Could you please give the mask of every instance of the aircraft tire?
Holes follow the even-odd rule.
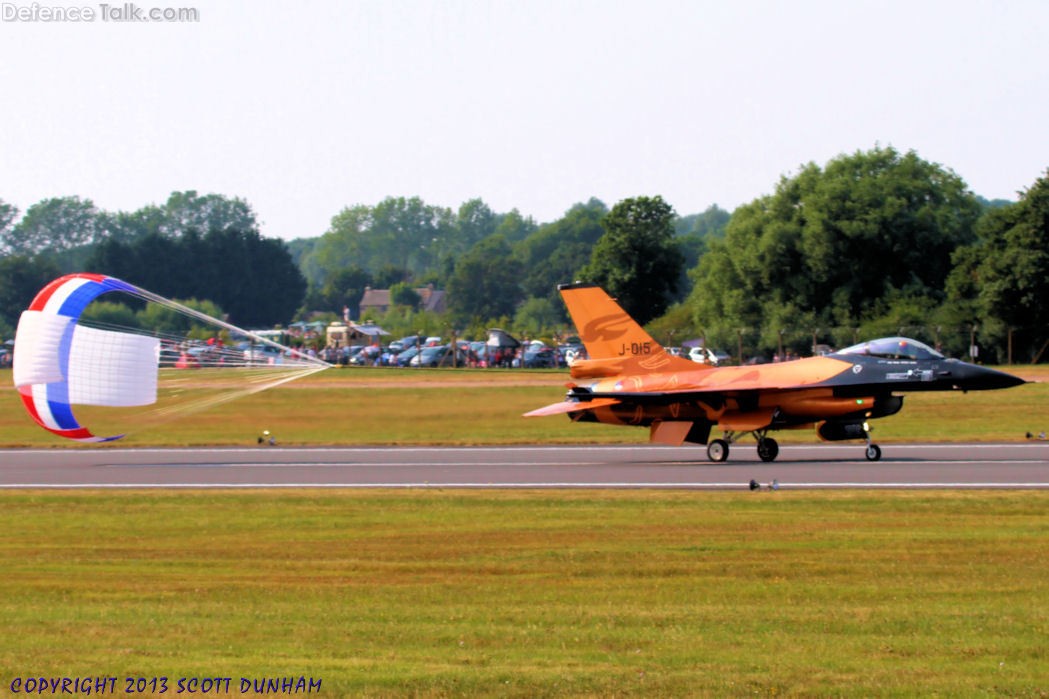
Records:
[[[708,444],[707,453],[708,459],[713,462],[723,462],[728,459],[729,449],[729,444],[725,440],[715,439]]]
[[[866,459],[869,461],[878,461],[881,457],[881,450],[879,446],[875,444],[871,444],[867,446],[865,453]]]
[[[764,438],[758,441],[757,450],[759,456],[763,462],[770,462],[774,461],[778,454],[779,449],[778,444],[773,438]]]

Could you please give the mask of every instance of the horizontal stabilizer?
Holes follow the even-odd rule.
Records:
[[[553,404],[525,413],[523,417],[537,417],[564,414],[619,404],[622,401],[612,398],[598,398],[588,401],[566,401]]]

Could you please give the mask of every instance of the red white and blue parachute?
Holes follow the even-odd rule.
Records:
[[[104,329],[80,322],[85,309],[99,296],[112,292],[123,292],[142,302],[156,302],[222,329],[276,348],[277,356],[288,358],[286,364],[258,367],[259,362],[244,359],[244,353],[228,354],[213,365],[242,372],[235,375],[236,387],[220,396],[186,401],[191,408],[199,409],[327,367],[326,363],[307,357],[276,343],[107,275],[79,273],[57,278],[41,290],[20,317],[15,339],[13,380],[29,415],[40,426],[56,435],[82,442],[104,442],[118,439],[125,434],[98,435],[77,420],[73,406],[100,406],[119,409],[152,406],[158,402],[158,386],[164,383],[162,368],[162,341],[171,347],[176,340],[137,328]],[[180,391],[164,390],[165,400]],[[268,370],[266,379],[259,378],[259,369]],[[166,415],[179,412],[163,405]],[[283,374],[274,381],[274,369]]]
[[[21,316],[16,334],[13,372],[14,382],[30,415],[42,427],[60,436],[86,442],[110,441],[124,435],[96,436],[78,422],[72,411],[72,405],[135,406],[152,404],[156,401],[159,340],[148,336],[102,330],[79,325],[77,321],[88,304],[101,294],[114,290],[134,291],[135,287],[105,275],[79,274],[59,278],[42,289]]]

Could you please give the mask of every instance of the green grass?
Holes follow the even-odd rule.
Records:
[[[369,491],[232,491],[0,492],[0,694],[15,677],[133,676],[218,677],[243,677],[307,676],[322,680],[324,696],[859,695],[1035,696],[1049,691],[1049,492],[777,493]],[[247,444],[269,428],[282,444],[470,444],[646,441],[645,430],[520,417],[521,413],[561,398],[564,372],[374,371],[330,371],[132,435],[124,445]],[[1022,439],[1023,431],[1049,429],[1049,391],[1044,383],[999,392],[908,395],[902,414],[875,422],[877,441]],[[65,446],[30,422],[13,389],[0,388],[0,446]],[[808,431],[779,433],[778,439],[813,440]],[[0,387],[10,386],[10,372],[0,372]]]
[[[479,370],[395,370],[345,369],[327,371],[160,425],[146,426],[120,441],[120,446],[244,445],[254,443],[262,430],[270,430],[283,445],[421,444],[626,443],[646,442],[647,429],[571,423],[565,416],[524,419],[522,413],[562,399],[567,372]],[[1049,431],[1049,383],[1042,382],[1001,391],[907,394],[900,414],[872,422],[876,441],[1022,441],[1026,432]],[[10,388],[10,370],[0,373],[0,447],[28,446],[45,447],[81,446],[52,436],[31,422],[14,390]],[[813,430],[777,432],[776,438],[785,442],[816,442]],[[1046,367],[1015,367],[1016,373],[1031,378],[1049,379]]]
[[[322,679],[324,696],[774,695],[1036,696],[1049,689],[1049,492],[892,493],[474,492],[453,491],[303,492],[8,492],[0,496],[0,687],[18,676],[312,677]]]

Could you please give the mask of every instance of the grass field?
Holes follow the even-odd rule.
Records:
[[[803,492],[707,493],[660,491],[224,491],[5,491],[0,496],[0,695],[10,694],[15,678],[117,677],[116,692],[123,693],[125,677],[168,677],[168,694],[177,694],[177,679],[229,677],[236,696],[241,678],[306,677],[321,681],[323,696],[842,696],[1045,696],[1049,683],[1049,492]],[[270,429],[283,444],[448,444],[645,441],[645,431],[549,419],[523,420],[519,414],[562,397],[564,372],[329,371],[128,437],[125,445],[252,444],[261,429]],[[1049,392],[1043,383],[989,393],[908,395],[902,414],[875,423],[877,440],[1023,440],[1023,432],[1049,429]],[[0,444],[11,446],[60,446],[27,419],[6,373],[0,373]],[[1031,380],[1049,378],[1040,368],[1013,370]],[[809,432],[785,432],[776,438],[812,440]]]
[[[566,417],[522,419],[522,413],[563,398],[567,371],[432,370],[343,369],[330,370],[173,421],[134,432],[118,443],[122,446],[242,445],[254,443],[262,430],[271,430],[281,445],[416,444],[628,443],[647,441],[647,429],[571,423]],[[1026,433],[1049,430],[1049,367],[1012,367],[1019,376],[1043,381],[1002,391],[908,394],[900,414],[872,422],[876,441],[1021,441]],[[45,447],[81,446],[55,437],[33,425],[11,385],[10,371],[0,372],[0,447],[28,446]],[[817,441],[813,430],[778,432],[775,437],[782,441]]]
[[[220,677],[306,676],[321,680],[324,696],[827,695],[1042,696],[1049,687],[1049,493],[892,493],[470,492],[454,491],[374,492],[293,492],[6,492],[0,501],[0,688],[18,677]]]

